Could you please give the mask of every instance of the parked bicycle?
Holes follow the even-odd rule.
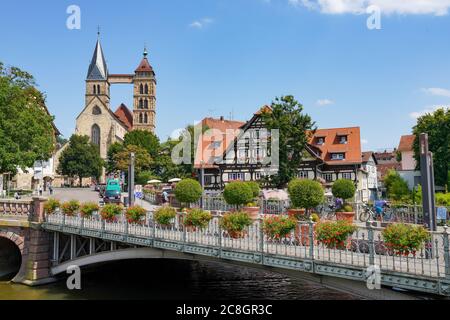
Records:
[[[376,212],[373,211],[371,206],[367,205],[368,204],[363,204],[362,207],[362,211],[359,216],[359,220],[362,222],[366,222],[370,220],[375,221],[379,221],[381,218],[381,221],[390,221],[392,218],[392,211],[387,209],[389,209],[389,207],[387,204],[382,207],[381,211],[376,209],[375,208]]]

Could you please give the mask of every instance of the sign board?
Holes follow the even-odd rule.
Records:
[[[142,185],[135,185],[134,192],[136,198],[141,199],[143,198],[143,194]]]

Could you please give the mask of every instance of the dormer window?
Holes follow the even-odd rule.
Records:
[[[345,153],[332,153],[331,156],[331,160],[345,160]]]
[[[348,137],[346,136],[339,136],[338,139],[339,139],[339,143],[342,144],[347,144],[348,142]]]
[[[316,144],[319,145],[324,145],[325,143],[325,138],[323,137],[318,137],[317,140]]]

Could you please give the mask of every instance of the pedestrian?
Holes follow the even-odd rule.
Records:
[[[169,196],[166,190],[164,190],[162,194],[162,200],[163,206],[166,206],[168,204],[169,200]]]
[[[53,189],[52,185],[49,185],[49,189],[50,195],[53,195]]]
[[[18,195],[18,192],[15,192],[14,197],[17,201],[18,200],[20,199],[19,193]]]
[[[39,186],[39,196],[42,196],[43,194],[42,186]]]

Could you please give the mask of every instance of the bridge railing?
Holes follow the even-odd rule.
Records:
[[[86,218],[56,214],[47,216],[47,223],[57,225],[102,232],[184,244],[195,244],[214,249],[234,249],[240,252],[247,252],[263,254],[264,256],[285,257],[295,259],[305,259],[363,268],[378,266],[381,270],[385,270],[432,278],[445,278],[450,281],[450,267],[449,234],[446,227],[443,232],[431,232],[429,242],[418,251],[400,255],[392,251],[386,243],[383,237],[383,228],[374,227],[370,224],[363,226],[358,226],[356,231],[338,248],[329,246],[319,240],[316,233],[316,224],[309,222],[299,222],[295,230],[288,235],[280,239],[270,238],[264,231],[262,218],[254,221],[252,225],[245,229],[241,236],[234,237],[220,227],[221,214],[215,215],[206,228],[202,229],[183,226],[183,217],[181,213],[167,226],[159,225],[154,221],[152,212],[148,212],[145,218],[138,224],[129,224],[123,215],[112,221],[105,221],[96,216]]]
[[[0,216],[3,216],[15,218],[29,218],[33,214],[35,210],[34,205],[34,200],[12,200],[0,199]]]

